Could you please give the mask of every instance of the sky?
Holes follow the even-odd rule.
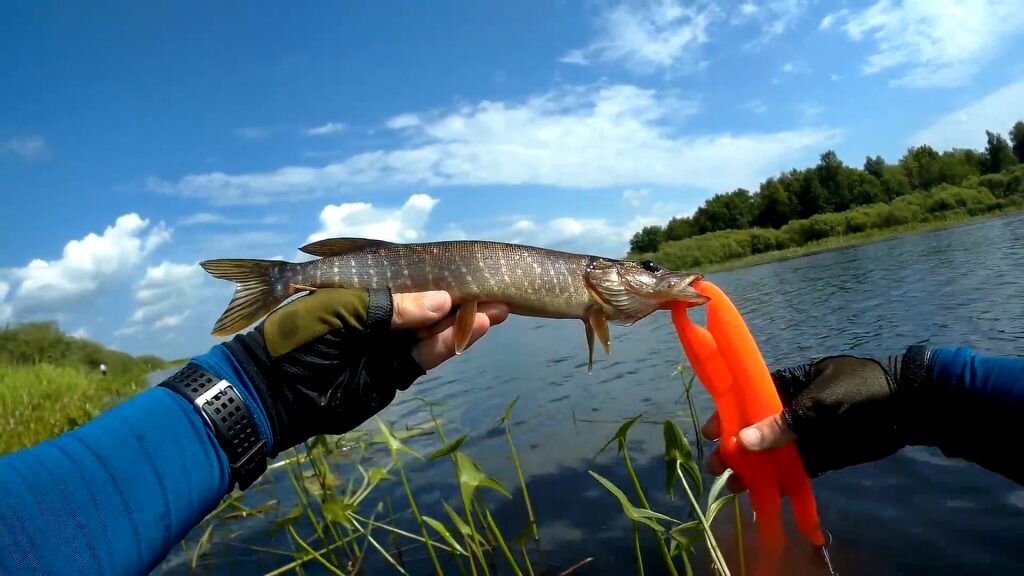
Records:
[[[1024,14],[1014,0],[895,1],[713,0],[450,2],[104,2],[85,4],[11,0],[0,5],[0,188],[4,224],[0,229],[0,323],[55,319],[65,331],[135,354],[148,353],[173,358],[201,353],[218,341],[208,334],[234,289],[197,266],[207,258],[296,258],[299,245],[326,236],[355,236],[407,242],[462,238],[504,240],[617,257],[625,255],[630,236],[642,227],[692,213],[707,197],[743,186],[754,191],[763,179],[791,168],[810,166],[829,148],[852,166],[877,153],[893,162],[912,144],[982,148],[987,128],[1005,134],[1024,108]]]

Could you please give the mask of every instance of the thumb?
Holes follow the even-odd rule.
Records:
[[[795,435],[786,424],[780,414],[776,414],[741,430],[738,435],[740,443],[750,451],[761,451],[780,447],[795,439]]]
[[[392,329],[412,329],[425,327],[444,319],[452,309],[452,300],[450,294],[445,291],[428,291],[415,293],[397,293],[393,295],[393,312],[391,325]]]

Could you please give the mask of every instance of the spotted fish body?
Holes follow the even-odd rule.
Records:
[[[442,290],[449,292],[458,310],[455,325],[456,354],[468,344],[478,302],[502,302],[516,315],[584,321],[592,366],[594,338],[599,338],[607,353],[610,349],[607,322],[629,325],[675,299],[700,304],[707,300],[688,286],[702,274],[667,271],[650,262],[619,260],[517,244],[486,241],[450,241],[410,244],[355,238],[332,238],[308,244],[300,250],[320,258],[298,263],[264,260],[211,260],[200,264],[215,277],[236,282],[236,293],[214,328],[213,335],[226,336],[255,322],[294,294],[325,288],[389,288],[396,293]]]

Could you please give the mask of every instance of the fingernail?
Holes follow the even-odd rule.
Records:
[[[424,305],[429,312],[442,314],[447,312],[449,298],[446,292],[442,291],[433,291],[426,294],[424,301]]]
[[[755,450],[761,448],[763,437],[761,431],[754,427],[750,427],[741,430],[739,434],[739,439],[747,448]]]

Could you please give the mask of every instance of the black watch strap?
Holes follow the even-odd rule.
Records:
[[[211,374],[200,366],[190,363],[160,384],[184,397],[198,410],[214,433],[227,457],[231,468],[232,478],[242,491],[248,488],[267,469],[267,451],[265,443],[248,408],[231,383]]]

